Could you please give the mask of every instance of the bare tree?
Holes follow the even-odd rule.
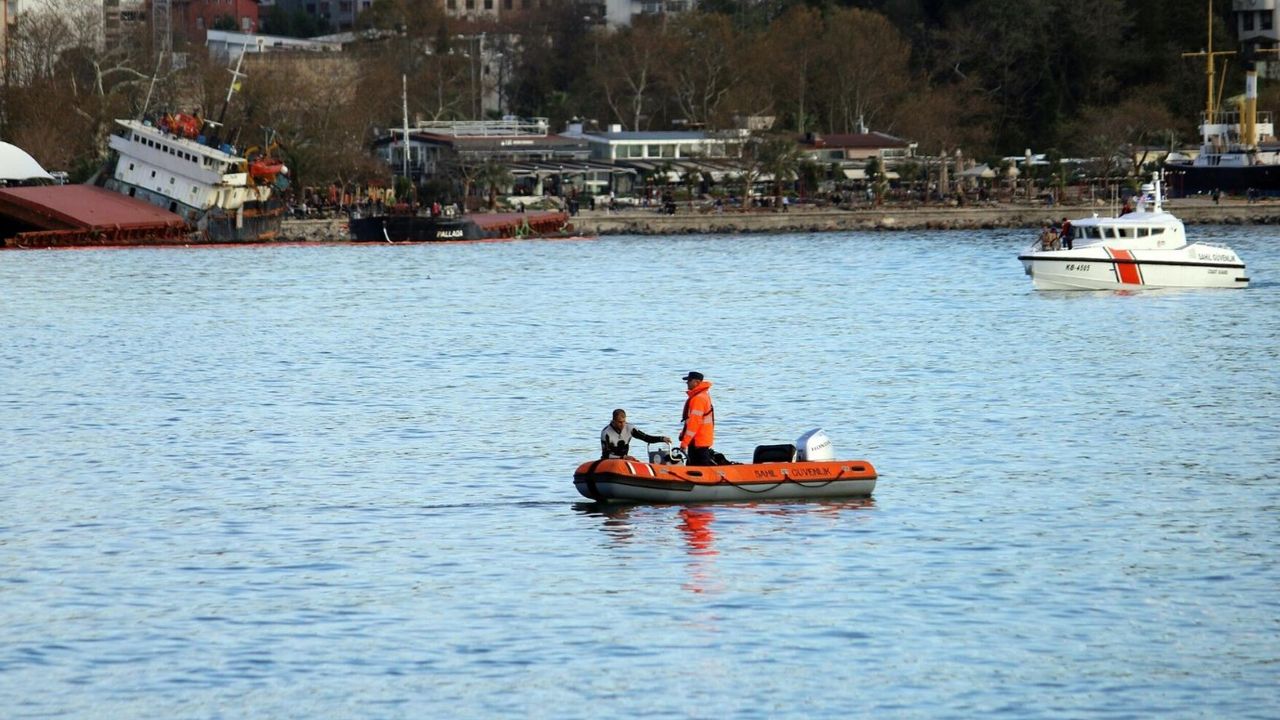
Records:
[[[1129,173],[1138,173],[1146,162],[1153,145],[1167,147],[1178,121],[1154,99],[1161,89],[1152,87],[1136,90],[1132,97],[1113,107],[1097,107],[1083,108],[1077,121],[1068,126],[1067,134],[1074,150],[1096,159],[1103,178],[1119,174],[1122,157],[1129,163]]]
[[[872,122],[888,111],[891,104],[908,86],[909,47],[889,21],[883,15],[858,9],[841,9],[830,12],[819,40],[821,47],[820,63],[823,70],[822,93],[826,105],[828,130],[834,132],[852,132],[861,121]]]
[[[820,49],[813,39],[814,28],[822,28],[823,23],[820,11],[806,5],[798,5],[793,7],[774,23],[758,43],[749,57],[752,69],[748,76],[765,79],[761,86],[768,87],[770,95],[792,119],[791,125],[802,135],[812,128],[812,89],[820,64]]]
[[[243,125],[246,143],[258,144],[266,127],[271,129],[282,146],[296,182],[318,184],[334,181],[343,184],[387,176],[386,168],[368,153],[367,131],[371,123],[370,108],[359,108],[353,101],[355,88],[362,82],[362,65],[349,57],[304,55],[291,58],[276,57],[248,65],[249,79],[244,85],[243,98],[245,105]]]
[[[592,79],[601,90],[605,103],[618,122],[639,132],[647,112],[656,101],[652,98],[657,89],[661,69],[669,60],[669,43],[659,24],[638,18],[636,22],[600,42],[600,62],[592,70]]]
[[[8,36],[4,109],[5,132],[46,166],[70,169],[77,180],[88,176],[105,155],[105,140],[114,117],[128,113],[150,77],[137,69],[142,61],[141,44],[126,39],[110,48],[101,43],[102,21],[101,7],[90,0],[42,1],[24,7]]]
[[[688,121],[710,127],[723,124],[721,116],[724,101],[739,79],[739,68],[735,51],[739,40],[727,16],[720,14],[688,13],[667,26],[673,44],[668,62],[664,65],[664,85],[669,88],[679,110]]]

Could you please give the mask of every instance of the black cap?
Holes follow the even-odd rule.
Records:
[[[682,378],[685,382],[691,379],[695,379],[699,381],[703,381],[704,377],[702,373],[695,371],[690,371],[686,376]]]

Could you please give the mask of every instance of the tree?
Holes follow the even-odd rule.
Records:
[[[670,44],[660,25],[653,21],[638,17],[634,23],[599,43],[599,59],[591,71],[591,79],[600,90],[611,116],[624,126],[634,131],[640,131],[648,111],[656,101],[653,97],[657,91],[661,70],[669,58]]]
[[[757,59],[757,71],[748,76],[762,78],[771,98],[790,120],[789,125],[802,135],[813,128],[812,92],[819,65],[819,46],[813,42],[812,33],[824,24],[818,11],[808,6],[795,6],[776,21],[771,31],[763,35],[750,57]]]
[[[788,168],[793,168],[798,160],[798,151],[794,143],[790,139],[779,136],[748,137],[741,142],[739,155],[728,159],[728,164],[738,170],[738,178],[743,186],[743,202],[745,207],[752,197],[755,185],[766,175],[773,175],[774,185],[776,195],[780,176],[789,172]]]
[[[798,147],[791,138],[779,136],[769,136],[760,142],[756,150],[756,160],[763,175],[771,176],[775,201],[782,193],[782,185],[784,181],[792,180],[797,174],[801,159]]]
[[[857,9],[843,9],[830,12],[819,38],[819,63],[825,70],[824,82],[819,86],[827,118],[826,127],[833,132],[853,132],[862,122],[873,123],[882,115],[887,114],[892,103],[908,85],[909,49],[896,30],[882,15]]]
[[[723,110],[724,101],[740,78],[737,69],[739,65],[734,48],[738,47],[738,39],[728,19],[720,14],[690,13],[680,17],[667,27],[672,46],[663,73],[664,85],[670,89],[670,94],[683,118],[694,124],[710,127],[726,125]]]
[[[589,75],[582,70],[591,67],[594,37],[582,7],[576,0],[549,0],[545,6],[527,14],[500,31],[519,35],[518,42],[510,49],[514,58],[509,66],[515,71],[511,80],[505,84],[510,94],[510,108],[517,114],[548,117],[554,127],[559,127],[571,117],[580,113],[579,107],[592,93],[584,84]]]
[[[1073,150],[1090,157],[1099,158],[1101,175],[1108,179],[1119,170],[1119,159],[1126,158],[1131,173],[1139,172],[1146,162],[1153,145],[1166,149],[1175,133],[1176,120],[1163,106],[1151,100],[1161,92],[1160,88],[1150,87],[1136,90],[1131,97],[1117,106],[1095,107],[1084,108],[1079,120],[1069,126],[1068,132]]]
[[[214,18],[211,24],[211,28],[215,30],[237,32],[239,29],[234,16],[227,14],[221,14]]]
[[[488,206],[491,211],[497,208],[497,196],[499,192],[511,186],[514,181],[514,177],[506,165],[491,158],[479,168],[475,178],[476,183],[481,187],[487,188],[488,198]]]
[[[309,15],[299,8],[292,11],[285,9],[281,4],[277,3],[272,5],[262,20],[262,32],[289,37],[297,37],[304,38],[318,36],[330,30],[328,23],[313,15]]]
[[[387,168],[368,152],[369,131],[375,117],[370,109],[353,103],[354,89],[363,83],[366,66],[347,56],[334,55],[321,57],[265,58],[246,64],[247,78],[228,115],[244,127],[246,144],[259,144],[271,132],[281,145],[295,184],[317,186],[336,182],[342,186],[387,176]]]
[[[686,188],[687,200],[692,202],[697,195],[696,190],[705,179],[704,173],[696,167],[688,166],[682,174],[681,179]]]
[[[8,32],[6,52],[7,57],[2,119],[5,134],[47,167],[70,169],[74,180],[85,180],[100,164],[105,155],[105,141],[115,118],[132,114],[136,99],[139,105],[148,75],[136,69],[142,64],[144,44],[127,40],[108,49],[101,46],[101,7],[90,0],[43,1],[25,7]]]

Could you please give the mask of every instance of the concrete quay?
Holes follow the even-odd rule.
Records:
[[[1062,219],[1114,214],[1114,209],[1106,206],[1072,205],[1053,206],[1003,203],[983,206],[885,206],[876,208],[832,209],[797,205],[785,212],[763,209],[744,211],[704,212],[681,206],[674,215],[659,214],[656,210],[635,208],[619,211],[583,211],[573,218],[574,226],[585,235],[646,235],[772,233],[1033,228]],[[1261,225],[1280,224],[1280,199],[1251,203],[1241,200],[1223,200],[1220,205],[1206,199],[1173,199],[1164,207],[1188,224],[1238,224]],[[332,219],[284,220],[281,239],[287,241],[346,241],[346,218]]]
[[[632,210],[621,212],[583,212],[574,218],[575,225],[584,232],[592,234],[674,234],[752,233],[930,230],[1016,228],[1037,228],[1047,223],[1090,216],[1095,212],[1105,216],[1114,214],[1114,209],[1105,206],[996,204],[980,206],[888,206],[876,208],[832,209],[793,207],[787,212],[760,210],[717,213],[689,212],[661,216],[654,211]],[[1280,200],[1254,203],[1226,201],[1216,205],[1208,200],[1186,199],[1168,202],[1164,207],[1188,224],[1280,224]]]

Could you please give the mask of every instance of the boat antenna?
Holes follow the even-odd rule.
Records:
[[[214,126],[215,130],[222,127],[230,101],[235,91],[239,89],[240,85],[240,79],[248,75],[240,71],[243,60],[246,54],[249,42],[243,43],[234,69],[228,69],[232,76],[227,93],[219,113],[218,121],[206,120],[207,123]]]
[[[164,57],[164,53],[162,52],[157,55],[157,65],[150,82],[147,95],[138,117],[140,121],[144,118],[149,107],[150,100],[157,80]]]

